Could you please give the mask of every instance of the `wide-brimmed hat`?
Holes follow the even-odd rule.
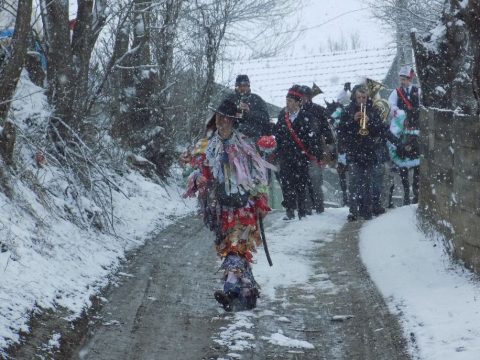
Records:
[[[206,124],[206,130],[216,130],[216,126],[215,121],[216,113],[236,120],[241,118],[241,114],[238,111],[237,105],[233,101],[229,99],[224,99],[216,109],[209,108],[214,111],[213,115],[209,119]]]
[[[241,116],[239,112],[238,113],[238,108],[237,106],[232,100],[228,99],[224,99],[220,104],[214,112],[231,118],[240,118]]]

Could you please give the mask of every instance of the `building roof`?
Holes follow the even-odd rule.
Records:
[[[301,57],[286,56],[228,63],[217,73],[217,82],[231,88],[234,87],[236,75],[241,74],[247,74],[250,79],[252,92],[257,93],[266,101],[281,107],[285,106],[285,96],[291,85],[296,84],[312,86],[314,82],[324,92],[313,99],[322,105],[324,100],[336,99],[346,82],[351,82],[353,86],[367,77],[381,82],[385,80],[394,60],[396,53],[396,47],[389,47],[380,49],[364,49],[323,53]]]

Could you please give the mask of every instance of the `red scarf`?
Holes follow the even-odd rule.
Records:
[[[323,166],[323,163],[312,154],[311,154],[298,136],[295,132],[292,125],[291,121],[289,119],[289,114],[287,110],[285,113],[285,121],[288,129],[293,139],[307,157],[309,160],[313,161],[319,165],[319,166]]]
[[[406,97],[401,88],[399,87],[400,88],[396,88],[397,94],[401,98],[403,102],[406,106],[408,110],[412,110],[413,109],[413,105],[411,103]]]

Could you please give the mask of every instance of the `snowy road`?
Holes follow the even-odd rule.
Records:
[[[254,270],[263,291],[258,308],[252,311],[226,315],[213,300],[212,291],[220,287],[218,275],[214,274],[218,263],[211,245],[211,235],[196,218],[185,219],[165,230],[136,254],[120,274],[119,286],[112,287],[105,295],[108,299],[92,320],[96,325],[90,327],[90,334],[72,358],[85,360],[156,359],[399,359],[409,359],[397,320],[389,314],[386,305],[369,278],[359,258],[357,240],[359,224],[344,224],[345,209],[328,209],[326,213],[312,216],[303,221],[281,222],[279,213],[270,216],[267,229],[274,266],[269,268],[260,248]]]

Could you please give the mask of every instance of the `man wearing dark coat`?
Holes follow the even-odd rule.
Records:
[[[334,137],[328,122],[325,108],[320,105],[313,102],[313,90],[308,86],[305,85],[300,87],[300,92],[302,95],[302,110],[307,113],[307,117],[311,120],[316,139],[318,140],[318,144],[316,144],[316,150],[321,154],[322,158],[317,158],[322,161],[323,153],[327,150],[322,147],[334,144]],[[309,176],[307,184],[308,194],[307,201],[310,197],[312,206],[318,214],[324,212],[324,197],[322,188],[323,184],[323,175],[322,166],[318,163],[314,161],[310,161],[309,168]]]
[[[379,143],[386,136],[381,117],[377,109],[373,106],[373,102],[368,96],[368,92],[366,88],[362,86],[356,86],[352,91],[352,98],[350,104],[346,107],[341,119],[338,130],[339,142],[345,145],[347,162],[349,174],[349,181],[350,197],[349,201],[350,213],[348,216],[348,221],[354,221],[361,217],[367,220],[372,219],[372,190],[373,180],[372,176],[374,167],[377,163],[376,151]],[[362,126],[366,131],[360,131]]]
[[[274,132],[277,143],[276,155],[278,163],[280,167],[280,180],[284,199],[282,204],[286,210],[285,220],[293,219],[297,209],[299,218],[306,216],[305,202],[307,185],[309,174],[309,163],[313,159],[320,159],[321,155],[321,151],[318,138],[314,129],[314,123],[313,118],[306,111],[301,109],[301,100],[302,96],[299,85],[294,85],[289,90],[286,97],[286,107],[280,113],[278,117],[278,121],[274,128]]]
[[[227,97],[231,101],[237,105],[237,110],[241,117],[238,123],[237,130],[248,137],[256,143],[262,135],[272,135],[272,128],[270,124],[270,119],[265,101],[258,95],[251,92],[249,79],[247,75],[238,75],[236,79],[235,88],[235,93]]]

